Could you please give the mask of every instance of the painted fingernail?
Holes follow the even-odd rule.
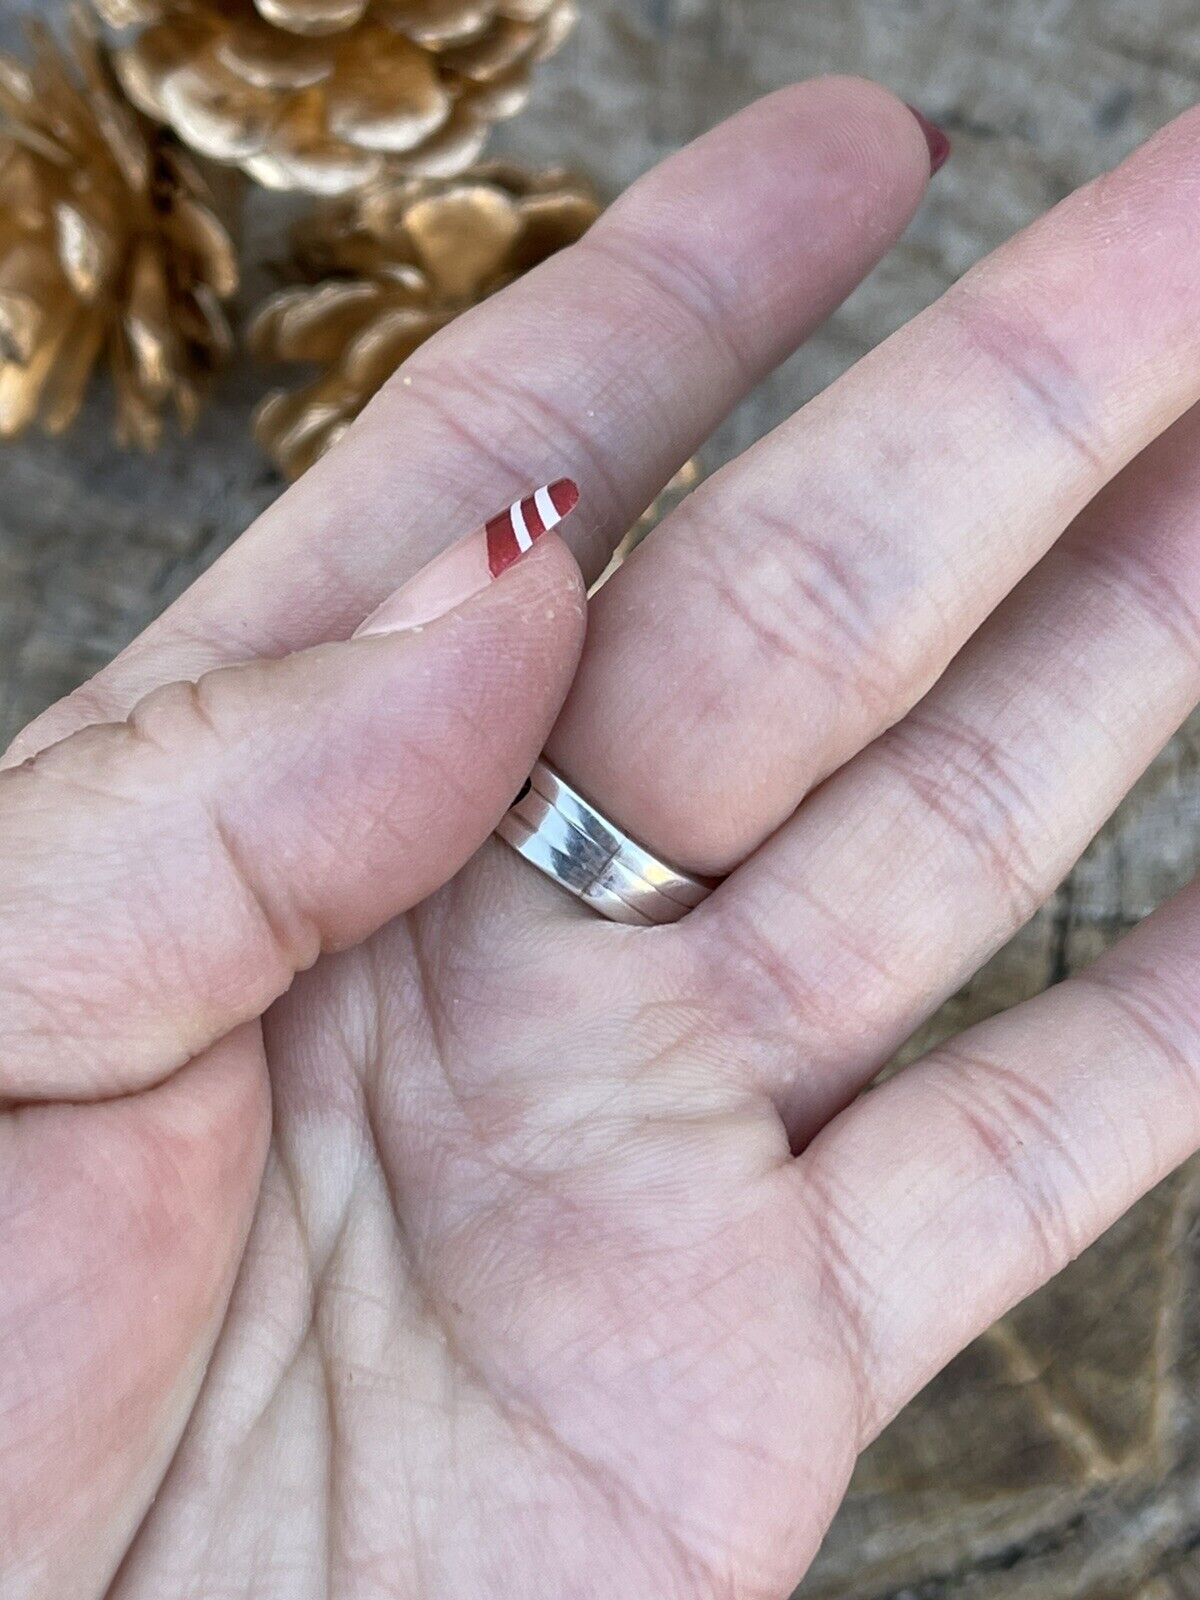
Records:
[[[359,638],[408,630],[437,620],[487,588],[535,544],[540,537],[556,528],[579,502],[579,490],[572,480],[562,479],[517,502],[440,555],[388,599],[361,626],[353,637]]]
[[[951,153],[952,147],[950,139],[946,132],[918,109],[910,104],[908,108],[916,119],[924,135],[929,151],[931,175],[936,175],[945,164]]]

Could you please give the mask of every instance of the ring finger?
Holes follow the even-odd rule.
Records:
[[[1079,193],[974,270],[946,296],[795,417],[694,494],[633,557],[593,602],[586,655],[549,751],[571,780],[639,841],[685,869],[727,873],[785,821],[810,789],[913,707],[996,605],[1115,473],[1200,397],[1200,254],[1191,195],[1200,158],[1200,113],[1175,122],[1115,172]]]

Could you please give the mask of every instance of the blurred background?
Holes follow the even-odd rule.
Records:
[[[657,159],[753,98],[795,78],[830,71],[871,75],[919,106],[952,134],[955,151],[903,245],[819,335],[721,430],[701,457],[706,471],[728,459],[936,296],[975,259],[1194,101],[1200,91],[1200,3],[1184,0],[583,0],[578,29],[559,54],[538,69],[529,109],[499,129],[493,148],[533,166],[568,164],[610,198]],[[1200,1235],[1200,1167],[1173,1178],[1047,1289],[982,1339],[910,1407],[862,1461],[852,1492],[801,1595],[826,1600],[1196,1600],[1200,1595]],[[111,442],[111,395],[95,384],[70,435],[53,441],[35,432],[0,446],[0,744],[42,708],[100,667],[210,563],[279,491],[282,481],[251,435],[250,414],[267,387],[262,368],[239,358],[223,376],[190,439],[168,432],[157,454],[122,453]],[[1046,910],[935,1020],[925,1039],[1030,995],[1084,963],[1193,873],[1200,853],[1200,725],[1182,730]],[[246,304],[262,292],[281,228],[273,201],[251,210],[244,243]],[[22,19],[35,14],[59,26],[67,8],[57,0],[0,0],[0,47],[21,49]]]

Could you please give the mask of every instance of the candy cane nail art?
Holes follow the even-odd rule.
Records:
[[[571,479],[560,479],[554,483],[539,489],[531,496],[516,502],[505,512],[492,519],[485,527],[489,566],[492,578],[498,577],[535,543],[538,538],[557,527],[575,507],[579,499],[579,490]]]
[[[579,490],[570,479],[561,479],[520,501],[443,552],[384,603],[359,629],[356,638],[404,631],[433,622],[480,593],[528,551],[541,536],[557,527],[579,502]]]

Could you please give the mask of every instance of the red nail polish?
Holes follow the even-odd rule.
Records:
[[[910,104],[908,108],[916,119],[924,135],[929,151],[931,175],[935,175],[945,164],[951,153],[952,146],[949,136],[936,124],[915,107]]]
[[[492,578],[498,577],[534,544],[536,540],[559,525],[578,503],[579,493],[577,486],[570,479],[562,479],[511,505],[509,510],[492,519],[486,526],[488,561]]]
[[[517,502],[506,511],[444,551],[378,608],[354,636],[359,637],[407,631],[437,620],[482,592],[545,534],[558,526],[579,501],[579,492],[572,480],[562,479]]]

